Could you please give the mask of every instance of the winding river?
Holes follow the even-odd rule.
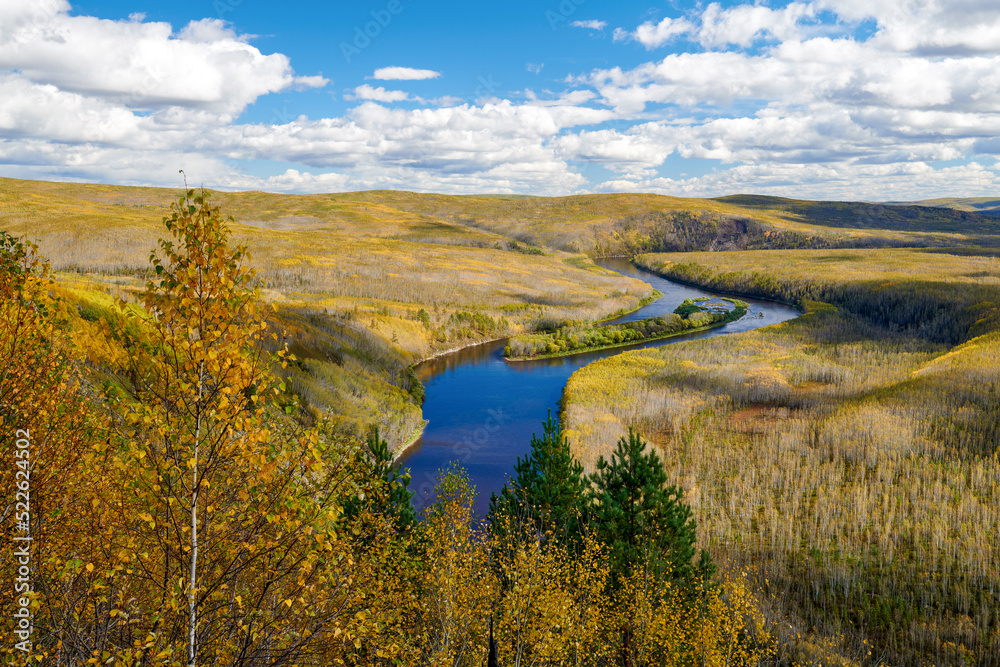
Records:
[[[491,494],[499,491],[513,470],[516,459],[529,451],[532,434],[539,433],[549,410],[555,415],[566,382],[574,371],[598,359],[633,349],[671,344],[679,341],[741,332],[788,320],[799,315],[795,309],[778,303],[741,298],[750,305],[746,317],[719,328],[633,346],[528,362],[508,363],[503,360],[504,341],[496,341],[467,348],[425,361],[415,369],[425,387],[424,417],[428,423],[421,437],[399,460],[400,465],[410,469],[414,504],[419,509],[429,502],[439,472],[457,461],[470,475],[478,491],[477,513],[485,515]],[[662,297],[638,310],[608,323],[632,321],[670,313],[685,299],[717,295],[673,282],[636,268],[626,259],[597,260],[600,265],[646,282],[661,292]]]

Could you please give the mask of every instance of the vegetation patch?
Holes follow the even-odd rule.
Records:
[[[724,665],[755,667],[776,654],[744,575],[719,571],[706,552],[697,550],[696,525],[682,489],[670,483],[658,454],[634,432],[621,439],[595,475],[585,477],[557,423],[549,419],[484,523],[473,514],[475,491],[463,470],[441,471],[431,505],[419,517],[412,504],[409,473],[394,466],[390,445],[374,427],[362,441],[337,430],[334,415],[321,413],[311,425],[293,418],[298,402],[278,373],[323,363],[336,370],[362,357],[376,363],[380,348],[340,350],[318,347],[312,332],[337,325],[327,313],[293,311],[284,315],[304,328],[291,342],[314,355],[300,360],[264,316],[245,246],[231,246],[219,210],[190,190],[164,222],[172,237],[151,257],[151,277],[136,301],[99,294],[88,300],[48,280],[49,269],[34,246],[0,232],[0,477],[5,488],[30,488],[31,500],[0,526],[3,544],[30,540],[32,590],[0,589],[0,608],[31,607],[31,640],[3,650],[4,664],[211,665],[590,665]],[[23,568],[25,550],[1,549],[0,570]],[[15,637],[19,621],[10,614],[0,619],[3,634]],[[472,314],[460,321],[487,326]]]
[[[628,346],[717,327],[739,319],[746,314],[748,305],[743,301],[728,298],[722,300],[730,303],[733,308],[727,309],[720,304],[703,305],[691,299],[686,300],[670,315],[619,324],[602,326],[576,326],[562,327],[552,332],[522,335],[511,338],[505,349],[505,358],[511,361],[536,359],[570,355],[611,348]]]

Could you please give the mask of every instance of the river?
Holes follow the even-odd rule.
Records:
[[[512,473],[516,459],[529,451],[532,434],[539,433],[549,410],[555,415],[567,380],[574,371],[598,359],[634,349],[672,344],[684,340],[729,334],[758,328],[797,317],[798,312],[790,306],[740,297],[750,305],[746,316],[716,329],[655,341],[626,348],[619,348],[535,361],[508,363],[503,360],[504,341],[496,341],[467,348],[428,360],[417,366],[416,371],[425,387],[424,417],[428,423],[421,437],[399,460],[399,465],[410,469],[414,505],[419,509],[430,501],[438,472],[457,462],[468,472],[478,492],[476,513],[485,515],[491,494],[499,491]],[[646,282],[661,292],[662,297],[638,310],[607,323],[625,322],[671,313],[684,299],[718,295],[673,282],[636,268],[626,259],[597,260],[600,265]]]

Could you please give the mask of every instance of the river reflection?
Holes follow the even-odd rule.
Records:
[[[531,435],[539,432],[549,410],[556,414],[564,386],[573,372],[595,360],[633,349],[666,345],[684,340],[736,333],[788,320],[799,314],[793,308],[772,302],[744,299],[749,305],[747,316],[719,328],[633,346],[537,361],[508,363],[503,360],[504,341],[496,341],[456,351],[424,362],[415,369],[425,387],[424,417],[428,424],[421,438],[400,459],[400,464],[410,469],[415,507],[424,507],[430,499],[439,471],[457,462],[468,471],[479,493],[476,510],[481,515],[485,514],[491,494],[499,491],[512,471],[517,458],[529,451]],[[607,259],[596,262],[602,266],[645,281],[660,291],[663,297],[635,312],[612,321],[623,322],[670,314],[684,299],[715,295],[705,291],[671,282],[636,268],[627,259]]]

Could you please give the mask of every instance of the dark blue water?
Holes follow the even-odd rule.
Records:
[[[529,451],[532,434],[539,433],[549,410],[556,415],[565,384],[573,372],[595,360],[633,349],[666,345],[683,340],[722,335],[754,329],[796,317],[799,313],[791,307],[771,302],[742,299],[750,304],[747,316],[719,328],[633,346],[537,361],[508,363],[503,360],[504,340],[463,349],[422,363],[415,370],[425,386],[424,418],[429,421],[421,438],[400,459],[400,464],[410,469],[414,504],[420,509],[431,497],[439,471],[457,462],[470,474],[478,492],[477,511],[484,515],[491,494],[500,490],[513,469],[516,459]],[[664,295],[658,300],[613,322],[633,321],[670,313],[685,299],[716,295],[698,289],[674,283],[634,267],[625,259],[598,260],[600,265],[647,282]]]

